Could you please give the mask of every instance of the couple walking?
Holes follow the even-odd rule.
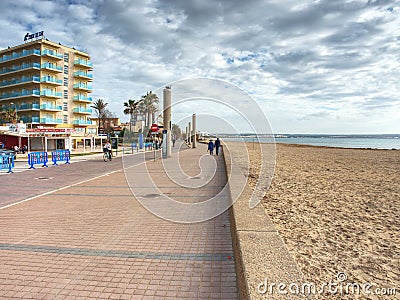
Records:
[[[215,142],[215,143],[211,140],[209,141],[208,146],[208,150],[210,153],[210,155],[213,155],[213,152],[215,148],[216,154],[217,155],[219,154],[220,142],[219,138],[217,138]]]

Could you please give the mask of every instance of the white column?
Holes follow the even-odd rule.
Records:
[[[171,157],[172,149],[172,122],[171,93],[171,89],[170,87],[166,87],[163,91],[163,109],[164,107],[163,114],[164,126],[164,130],[167,130],[167,140],[162,142],[166,142],[167,152],[167,157]]]
[[[196,140],[196,114],[193,114],[192,117],[192,128],[193,126],[192,133],[192,147],[195,148],[196,148],[197,141]]]
[[[189,122],[188,125],[188,144],[191,145],[191,122]]]

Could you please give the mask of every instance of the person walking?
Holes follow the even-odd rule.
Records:
[[[210,155],[213,155],[214,145],[213,141],[211,139],[208,144],[208,150],[210,153]]]
[[[217,138],[215,142],[215,147],[216,155],[220,154],[219,153],[219,149],[221,145],[219,138]]]

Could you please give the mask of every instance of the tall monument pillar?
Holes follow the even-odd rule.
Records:
[[[188,144],[191,145],[191,122],[189,122],[188,125]]]
[[[192,147],[195,148],[196,148],[197,143],[196,134],[196,114],[193,114],[192,117],[192,128],[193,126],[192,133]]]
[[[163,114],[164,126],[164,130],[167,130],[166,141],[164,141],[166,144],[167,150],[166,148],[167,157],[171,157],[172,149],[172,120],[171,95],[171,87],[167,86],[163,91]]]

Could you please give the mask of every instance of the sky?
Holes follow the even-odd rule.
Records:
[[[148,91],[157,91],[162,104],[162,88],[171,84],[172,97],[184,92],[180,89],[194,90],[181,82],[196,82],[195,78],[205,78],[236,87],[239,95],[252,99],[252,105],[259,106],[268,121],[262,125],[276,133],[393,133],[400,134],[400,128],[400,0],[324,0],[316,1],[294,0],[249,1],[159,0],[53,0],[0,0],[0,49],[21,44],[26,33],[44,31],[45,37],[52,41],[87,51],[93,64],[93,99],[103,98],[108,104],[109,109],[124,121],[129,120],[122,112],[123,103],[129,99],[138,99]],[[223,119],[227,112],[224,105],[214,105],[204,100],[199,102],[201,107],[208,108],[213,117]],[[178,122],[177,117],[194,113],[192,104],[175,108],[180,114],[173,114],[173,121]],[[222,132],[230,130],[223,126],[216,129],[212,122],[203,122],[201,131]],[[239,125],[230,122],[239,131],[245,130]],[[224,90],[218,89],[223,97]],[[188,97],[199,97],[195,94]]]

